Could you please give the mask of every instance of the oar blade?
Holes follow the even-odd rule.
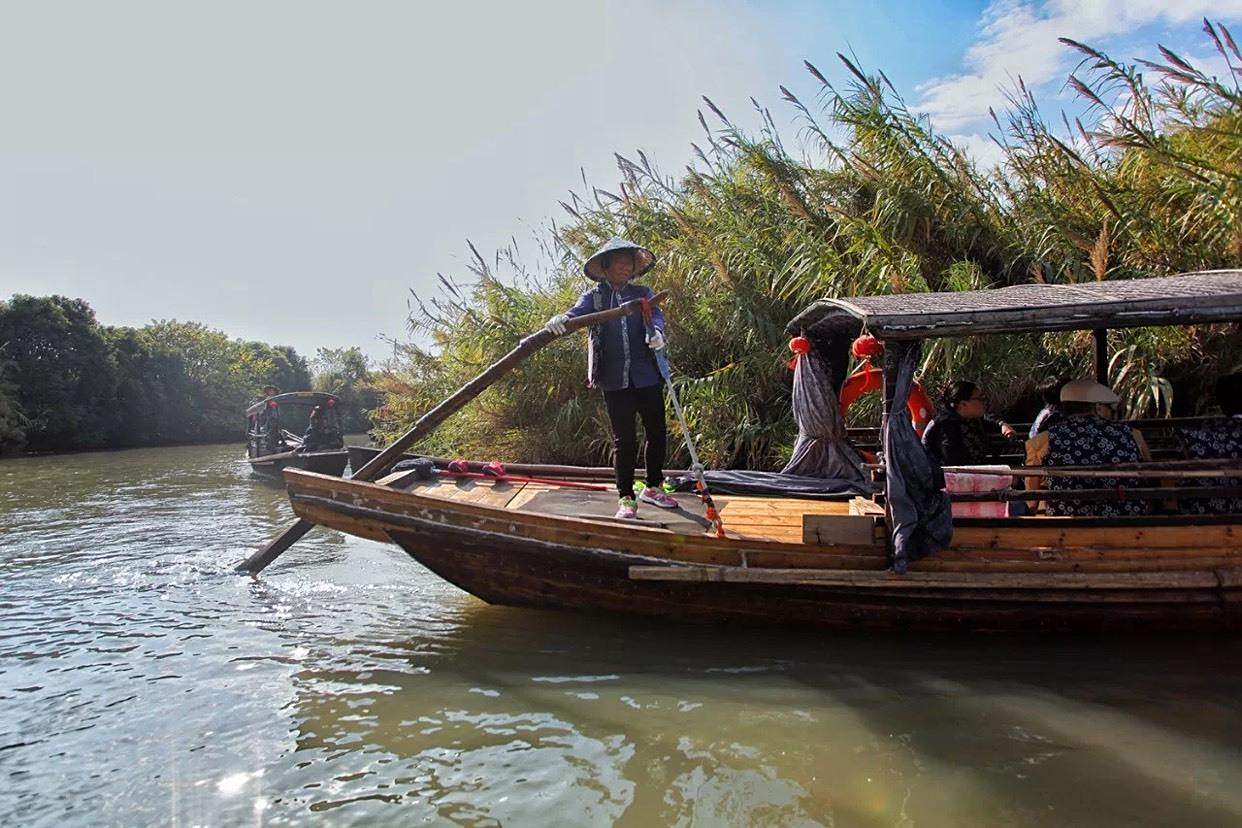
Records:
[[[300,519],[280,535],[258,549],[248,558],[235,568],[235,572],[247,574],[258,574],[287,549],[299,540],[317,524],[304,519]]]

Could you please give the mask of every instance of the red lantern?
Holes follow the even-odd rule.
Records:
[[[811,348],[811,343],[805,336],[796,336],[790,340],[788,346],[790,350],[795,355],[787,362],[787,367],[792,370],[795,369],[799,357],[808,354]]]
[[[855,358],[861,360],[868,360],[872,358],[881,356],[884,352],[884,343],[871,335],[863,335],[856,338],[852,344],[851,351]]]

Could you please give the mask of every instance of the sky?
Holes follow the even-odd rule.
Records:
[[[1067,35],[1128,57],[1151,57],[1156,41],[1204,60],[1211,57],[1199,28],[1204,14],[1240,29],[1242,0],[983,0],[746,2],[739,0],[452,2],[232,2],[0,0],[0,299],[14,293],[84,297],[104,324],[135,325],[168,318],[203,322],[237,337],[291,345],[310,357],[318,347],[359,346],[378,360],[390,353],[384,337],[405,338],[410,291],[434,294],[438,271],[466,281],[467,239],[489,252],[514,237],[524,251],[582,177],[608,190],[617,181],[613,153],[643,149],[665,172],[682,169],[702,131],[695,116],[705,94],[739,124],[749,124],[750,96],[769,106],[789,138],[797,134],[794,114],[778,99],[780,83],[812,102],[817,86],[801,64],[808,59],[836,82],[847,78],[834,53],[851,51],[868,70],[883,69],[914,109],[986,163],[990,159],[988,107],[1004,107],[1003,90],[1021,76],[1049,109],[1072,104],[1063,82],[1076,60],[1055,38]]]

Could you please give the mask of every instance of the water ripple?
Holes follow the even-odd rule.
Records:
[[[0,774],[0,822],[7,824],[304,823],[318,816],[335,824],[450,822],[522,824],[911,824],[1059,824],[1094,822],[1225,824],[1242,820],[1242,658],[1237,639],[1067,641],[853,637],[782,631],[719,630],[488,607],[443,583],[393,548],[316,530],[259,580],[231,575],[230,567],[292,518],[281,490],[249,480],[236,447],[209,446],[0,461]]]

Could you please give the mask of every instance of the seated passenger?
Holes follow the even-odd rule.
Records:
[[[307,451],[315,451],[330,448],[336,448],[336,436],[328,426],[325,415],[321,406],[315,405],[310,413],[308,427],[303,436],[302,448]]]
[[[1027,466],[1104,466],[1150,460],[1150,453],[1143,437],[1138,431],[1111,419],[1112,409],[1120,399],[1110,388],[1088,379],[1078,379],[1065,384],[1060,393],[1063,415],[1061,420],[1026,443]],[[1047,515],[1097,516],[1110,517],[1149,514],[1152,502],[1140,500],[1049,500],[1046,507]],[[1108,478],[1027,477],[1027,489],[1045,488],[1050,491],[1067,491],[1087,489],[1110,489],[1139,485],[1136,479]]]
[[[1178,431],[1187,460],[1237,460],[1242,458],[1242,372],[1219,378],[1216,387],[1217,399],[1223,411],[1223,417],[1195,428],[1183,428]],[[1181,500],[1182,511],[1194,514],[1221,514],[1242,513],[1242,496]],[[1242,478],[1188,479],[1184,486],[1242,486]]]
[[[1016,436],[1014,428],[987,413],[987,397],[974,382],[959,380],[951,385],[943,401],[943,408],[928,425],[923,436],[923,446],[943,465],[984,465],[994,462],[994,454],[988,437],[996,435],[1012,438]]]
[[[1060,392],[1066,381],[1060,378],[1054,378],[1041,383],[1038,388],[1044,404],[1032,423],[1027,437],[1033,438],[1056,423],[1063,415],[1060,403]]]

